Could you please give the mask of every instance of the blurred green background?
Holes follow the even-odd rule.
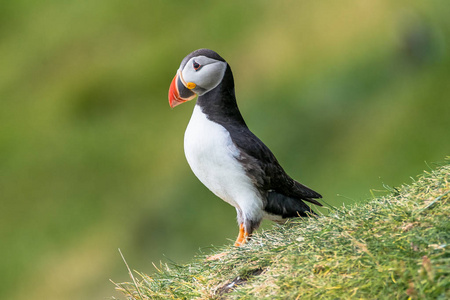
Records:
[[[399,186],[432,164],[450,154],[450,51],[450,6],[447,1],[164,1],[150,0],[44,1],[10,0],[0,3],[0,299],[103,299],[118,294],[108,280],[127,281],[128,275],[117,249],[121,248],[131,267],[147,273],[154,272],[152,262],[167,261],[185,262],[210,246],[232,243],[237,234],[234,208],[215,197],[191,173],[183,153],[183,135],[195,101],[170,110],[167,99],[168,87],[182,59],[194,49],[206,47],[215,50],[229,62],[234,72],[239,106],[249,126],[272,150],[290,175],[323,194],[328,202],[338,206],[370,198],[370,189],[382,189],[383,184]]]

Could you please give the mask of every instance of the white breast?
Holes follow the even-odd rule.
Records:
[[[239,156],[239,151],[231,140],[229,132],[222,126],[208,119],[199,106],[196,105],[188,126],[185,133],[184,144],[185,155],[192,170],[201,182],[216,195],[225,201],[234,206],[246,214],[250,212],[254,213],[262,211],[262,201],[258,192],[245,172],[242,166],[236,158]]]

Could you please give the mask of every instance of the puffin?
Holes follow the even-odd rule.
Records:
[[[170,85],[168,96],[170,107],[174,107],[198,97],[184,136],[184,151],[189,166],[198,179],[213,193],[236,209],[239,233],[234,246],[243,246],[265,218],[278,223],[284,223],[288,218],[318,216],[304,201],[320,206],[323,205],[315,199],[323,198],[320,194],[295,180],[286,173],[274,155],[264,143],[250,131],[240,112],[236,101],[233,74],[229,65],[219,54],[209,49],[199,49],[189,54],[183,59],[177,72]]]

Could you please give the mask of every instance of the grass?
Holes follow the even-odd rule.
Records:
[[[189,264],[180,265],[173,262],[161,264],[151,276],[135,271],[135,275],[130,271],[132,283],[114,284],[129,299],[308,299],[450,299],[450,256],[448,251],[450,236],[449,207],[450,189],[449,177],[450,164],[446,164],[430,172],[425,172],[410,184],[397,188],[387,187],[388,195],[376,197],[364,203],[332,210],[328,216],[322,216],[316,219],[294,220],[285,225],[257,233],[248,245],[238,248],[231,246],[212,249],[213,253],[202,253]],[[221,260],[209,261],[205,257],[221,252],[228,252]]]

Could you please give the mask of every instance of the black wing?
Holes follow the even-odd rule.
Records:
[[[246,127],[239,126],[234,128],[228,128],[232,140],[241,152],[239,159],[243,165],[249,177],[253,179],[254,183],[258,188],[268,192],[268,200],[277,200],[276,203],[282,200],[282,196],[310,202],[317,205],[323,206],[313,198],[323,198],[320,194],[291,178],[283,169],[273,154],[267,146]],[[284,202],[290,202],[286,198]],[[281,196],[275,195],[280,193]]]

